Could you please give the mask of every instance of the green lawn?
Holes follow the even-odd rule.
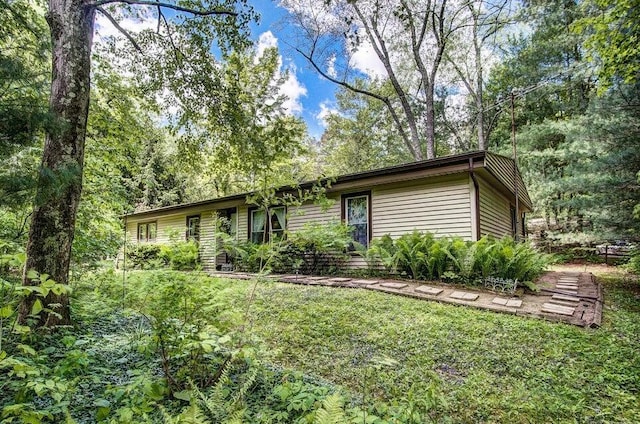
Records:
[[[358,289],[342,289],[259,283],[251,310],[252,331],[274,351],[274,362],[284,367],[297,369],[347,387],[358,397],[366,384],[380,398],[391,402],[412,397],[422,398],[433,382],[437,382],[444,404],[440,406],[457,421],[536,422],[564,421],[605,421],[640,422],[640,303],[637,290],[633,293],[611,281],[607,288],[605,314],[602,329],[593,330],[418,300]],[[229,296],[237,306],[243,304],[250,283],[229,281]],[[378,365],[377,360],[386,356],[398,362],[394,365]]]
[[[277,366],[302,372],[307,375],[345,388],[355,402],[371,402],[371,395],[388,404],[407,403],[426,398],[438,417],[451,417],[454,422],[640,422],[640,291],[638,285],[610,275],[605,281],[606,303],[602,328],[595,330],[406,298],[367,290],[301,286],[267,282],[257,282],[254,299],[250,307],[250,332],[266,345],[270,362]],[[244,313],[254,282],[206,279],[202,281],[221,314],[238,315]],[[146,279],[143,272],[130,277],[133,284]]]

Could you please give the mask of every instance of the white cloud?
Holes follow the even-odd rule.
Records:
[[[331,115],[337,114],[339,113],[337,109],[332,102],[326,100],[322,102],[321,101],[320,105],[320,110],[315,116],[316,119],[321,126],[325,128],[327,127],[327,118]]]
[[[124,30],[132,34],[149,29],[155,29],[157,26],[157,18],[153,13],[152,9],[147,7],[139,7],[137,16],[113,16]],[[103,42],[106,38],[113,37],[124,40],[124,35],[99,11],[96,15],[96,35],[95,42]]]
[[[371,44],[368,40],[364,40],[358,48],[351,56],[351,63],[354,68],[364,73],[370,77],[374,78],[378,77],[382,78],[387,76],[386,70],[383,64],[378,57]]]
[[[280,88],[280,93],[286,96],[287,100],[282,104],[288,113],[293,114],[299,114],[303,111],[303,107],[300,98],[307,95],[307,88],[297,79],[296,72],[296,67],[291,64],[288,68],[288,77],[284,83]]]
[[[284,95],[286,99],[283,103],[283,108],[290,114],[302,114],[303,108],[300,98],[307,95],[307,88],[297,79],[297,69],[292,62],[285,67],[283,64],[283,58],[279,55],[279,73],[283,74],[285,68],[288,73],[288,77],[280,88],[280,94]],[[256,60],[261,56],[267,48],[278,47],[278,40],[270,30],[260,35],[256,46]]]
[[[327,66],[327,73],[330,77],[335,78],[337,77],[337,72],[335,67],[336,63],[336,55],[334,54],[329,58]]]
[[[277,39],[270,30],[266,32],[262,33],[259,37],[257,45],[257,53],[256,58],[261,57],[266,49],[270,48],[277,47],[278,43],[278,39]]]

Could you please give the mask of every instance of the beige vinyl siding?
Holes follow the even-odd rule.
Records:
[[[244,240],[248,239],[248,224],[249,226],[248,217],[248,205],[239,205],[238,208],[238,230],[237,234],[238,240]]]
[[[302,229],[305,223],[316,222],[321,223],[325,223],[333,221],[339,221],[341,217],[340,204],[340,197],[336,198],[331,198],[332,203],[330,207],[325,210],[319,205],[312,203],[304,204],[300,206],[288,208],[287,219],[287,229],[292,232]]]
[[[437,236],[443,237],[458,236],[468,240],[472,240],[471,205],[468,175],[465,174],[454,179],[429,183],[425,181],[418,185],[374,189],[372,193],[372,233],[374,239],[387,234],[394,238],[415,230],[433,233]]]
[[[214,269],[216,260],[215,256],[216,246],[214,234],[215,232],[215,211],[212,210],[201,213],[200,228],[200,241],[199,246],[201,263],[204,269]]]
[[[200,215],[200,258],[204,268],[210,268],[215,267],[215,252],[216,248],[214,238],[214,217],[215,209],[204,210],[199,208],[166,216],[160,216],[127,221],[127,241],[134,243],[138,243],[137,238],[137,231],[138,223],[157,222],[157,237],[155,243],[161,243],[166,244],[171,241],[171,236],[175,235],[177,241],[184,241],[186,233],[186,221],[188,216]]]
[[[480,206],[480,232],[482,236],[487,235],[491,235],[499,238],[508,235],[512,235],[511,219],[510,202],[504,196],[499,193],[483,180],[479,178]]]
[[[138,243],[137,236],[138,223],[157,222],[157,232],[156,243],[168,243],[170,240],[170,233],[177,231],[178,240],[184,240],[186,228],[186,215],[182,214],[164,217],[160,217],[141,219],[134,221],[128,221],[127,224],[128,232],[127,237],[127,241],[134,243]]]
[[[503,156],[492,154],[487,152],[486,161],[486,166],[513,194],[514,188],[514,163],[512,159]],[[524,204],[528,208],[532,208],[532,203],[525,185],[519,172],[517,176],[518,193],[518,197]]]

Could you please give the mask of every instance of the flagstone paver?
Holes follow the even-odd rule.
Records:
[[[559,294],[554,294],[553,296],[552,294],[552,299],[578,303],[580,302],[580,298],[578,297],[570,296]]]
[[[546,312],[556,314],[571,316],[575,313],[575,307],[571,307],[558,305],[551,303],[546,303],[542,305],[542,312]]]
[[[417,281],[397,280],[390,278],[382,280],[323,276],[311,276],[299,274],[270,274],[266,279],[301,285],[352,288],[358,288],[396,294],[420,299],[460,305],[522,316],[533,316],[583,326],[597,327],[601,325],[602,313],[602,294],[601,287],[595,280],[592,274],[584,273],[572,275],[562,272],[550,272],[542,280],[540,294],[520,293],[515,296],[488,291],[468,292],[459,287],[434,282],[430,286]],[[213,275],[226,278],[249,279],[257,278],[257,274],[229,272],[209,272]]]
[[[452,298],[461,300],[474,301],[478,299],[479,295],[475,293],[466,292],[462,291],[455,291],[448,296]]]
[[[557,305],[571,307],[575,308],[577,305],[576,303],[572,302],[555,299],[552,298],[548,303],[552,303]]]
[[[387,288],[398,289],[402,289],[407,287],[409,285],[405,283],[393,282],[385,282],[380,284],[380,286]]]
[[[353,284],[357,284],[355,285],[362,286],[373,285],[378,284],[378,281],[376,280],[371,280],[358,279],[350,281]]]
[[[495,297],[491,302],[499,305],[507,306],[506,305],[509,299],[507,299],[499,297]]]
[[[500,297],[496,297],[492,300],[492,304],[493,303],[504,306],[515,308],[520,308],[522,305],[522,300],[518,299],[509,299]]]
[[[417,292],[423,293],[431,295],[436,296],[443,292],[444,290],[440,288],[433,287],[424,285],[415,288],[414,290]]]

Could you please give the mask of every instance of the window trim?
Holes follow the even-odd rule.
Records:
[[[200,240],[201,220],[201,216],[200,214],[197,214],[193,215],[189,215],[186,217],[186,221],[185,240],[187,241],[191,241],[191,239],[193,239],[197,244]],[[189,237],[190,230],[189,221],[194,218],[198,218],[198,220],[197,235],[192,238],[190,236]]]
[[[346,225],[348,225],[347,220],[347,200],[352,198],[356,198],[366,196],[368,200],[367,201],[367,238],[368,236],[367,243],[365,247],[369,247],[372,239],[372,194],[371,190],[358,192],[341,194],[341,221]]]
[[[152,243],[156,242],[157,238],[157,233],[158,229],[157,220],[152,221],[138,222],[136,228],[137,232],[136,233],[136,239],[138,243]],[[155,236],[153,239],[149,238],[149,230],[148,228],[149,224],[155,224]],[[146,232],[146,238],[141,240],[140,235],[140,228],[141,226],[145,226],[147,227]]]
[[[264,209],[256,206],[248,207],[248,215],[247,224],[248,222],[247,230],[247,239],[252,242],[252,230],[253,212]],[[286,205],[279,205],[277,206],[273,206],[269,208],[269,215],[271,215],[271,210],[279,208],[283,208],[285,215],[285,224],[283,229],[278,231],[282,231],[283,237],[287,228],[288,221],[287,218],[287,209]],[[270,235],[273,230],[271,228],[267,231],[265,240],[262,241],[263,244],[270,242]],[[271,220],[268,220],[269,227],[271,226]]]

